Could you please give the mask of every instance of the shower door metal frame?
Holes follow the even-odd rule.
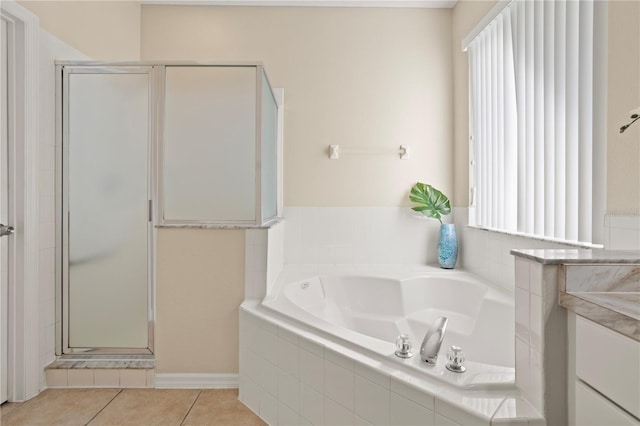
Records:
[[[155,293],[155,245],[156,235],[154,223],[155,177],[155,166],[157,155],[157,137],[156,124],[159,112],[156,100],[157,92],[157,68],[151,65],[135,64],[92,64],[85,62],[56,62],[56,139],[56,164],[60,167],[56,168],[56,264],[62,266],[56,275],[56,300],[56,317],[58,325],[56,331],[56,354],[60,356],[70,356],[82,354],[99,355],[152,355],[154,351]],[[148,95],[147,178],[148,222],[147,229],[147,348],[111,348],[107,347],[85,348],[70,348],[69,343],[69,211],[68,205],[69,183],[69,153],[68,149],[69,131],[69,74],[148,74]]]
[[[282,89],[276,95],[262,63],[258,61],[210,62],[178,61],[147,62],[143,61],[106,62],[100,61],[56,61],[56,256],[56,265],[63,267],[56,271],[56,355],[61,356],[78,354],[113,355],[153,354],[154,350],[156,241],[158,227],[226,228],[230,226],[240,228],[267,228],[278,221],[281,213],[282,182],[280,178],[282,173],[282,128],[283,122]],[[63,141],[68,140],[68,75],[64,71],[95,73],[125,73],[133,71],[149,74],[148,193],[149,206],[148,273],[148,349],[92,348],[74,352],[68,345],[68,297],[68,236],[62,235],[68,228],[68,207],[66,198],[68,189],[65,185],[68,169],[67,154]],[[167,66],[246,67],[254,67],[256,71],[256,129],[255,152],[256,158],[255,221],[170,221],[163,218],[163,200],[162,181],[163,173],[162,154],[164,130],[165,86],[165,70]],[[264,218],[262,210],[261,146],[262,94],[263,74],[270,91],[276,102],[277,114],[277,174],[276,215]]]

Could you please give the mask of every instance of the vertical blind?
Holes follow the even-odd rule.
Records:
[[[528,234],[567,241],[601,244],[604,212],[604,151],[606,115],[606,2],[587,0],[552,1],[514,0],[469,43],[471,131],[471,151],[472,224],[487,228]]]

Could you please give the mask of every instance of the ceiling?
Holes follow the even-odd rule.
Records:
[[[223,6],[284,6],[307,7],[380,7],[413,8],[453,8],[458,0],[141,0],[142,5],[200,5]]]

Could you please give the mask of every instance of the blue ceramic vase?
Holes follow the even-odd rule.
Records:
[[[440,268],[449,269],[453,269],[457,261],[458,251],[458,245],[455,227],[455,224],[441,224],[438,245],[438,257]]]

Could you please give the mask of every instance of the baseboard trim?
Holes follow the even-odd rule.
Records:
[[[218,389],[239,388],[239,374],[217,374],[195,373],[155,373],[154,388],[197,388]]]

